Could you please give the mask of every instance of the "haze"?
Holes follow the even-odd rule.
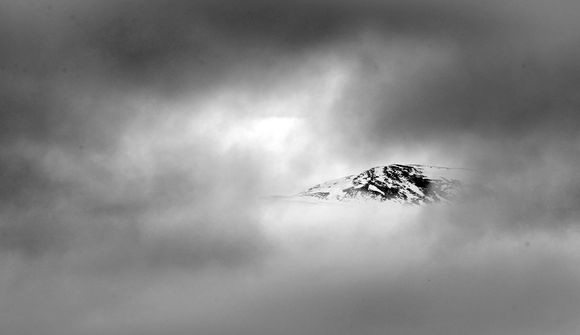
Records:
[[[576,1],[391,1],[130,1],[6,0],[0,7],[0,334],[12,335],[234,334],[238,335],[381,334],[475,334],[576,335],[580,330],[579,164],[580,160],[580,25],[577,18],[580,6]],[[471,168],[482,195],[450,205],[400,206],[385,204],[311,205],[272,200],[267,196],[294,194],[321,182],[394,162]]]

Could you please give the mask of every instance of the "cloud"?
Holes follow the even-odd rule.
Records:
[[[6,1],[0,4],[0,103],[0,247],[0,331],[10,333],[91,334],[203,333],[268,334],[367,333],[434,334],[576,334],[578,327],[576,249],[579,190],[575,167],[579,164],[577,46],[576,3],[566,2],[487,1],[473,5],[457,1],[267,1],[37,1]],[[466,200],[458,206],[411,208],[305,206],[264,201],[261,196],[293,193],[322,181],[391,162],[473,167],[474,181],[488,196]]]

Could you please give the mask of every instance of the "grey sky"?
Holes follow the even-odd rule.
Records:
[[[0,333],[5,334],[386,334],[577,334],[580,307],[576,266],[580,192],[577,168],[580,156],[579,117],[580,62],[579,5],[574,1],[384,1],[73,1],[8,1],[0,3],[0,306]],[[399,162],[471,167],[478,182],[494,195],[452,206],[390,212],[381,207],[306,208],[263,201],[263,195],[294,193],[316,183],[379,165]]]

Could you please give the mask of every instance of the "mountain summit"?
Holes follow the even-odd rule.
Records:
[[[368,200],[385,201],[414,204],[428,203],[453,200],[461,192],[463,184],[461,180],[464,176],[465,169],[439,167],[435,166],[410,164],[411,165],[394,164],[385,166],[374,167],[357,175],[352,175],[318,184],[296,195],[303,199],[329,201]]]

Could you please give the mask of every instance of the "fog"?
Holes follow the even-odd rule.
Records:
[[[577,334],[580,327],[579,219],[580,101],[578,5],[573,1],[486,1],[470,4],[457,1],[215,1],[8,1],[0,5],[0,334],[270,334]],[[475,193],[452,204],[402,206],[382,203],[312,204],[287,201],[269,196],[294,194],[318,183],[393,162],[470,168]]]

